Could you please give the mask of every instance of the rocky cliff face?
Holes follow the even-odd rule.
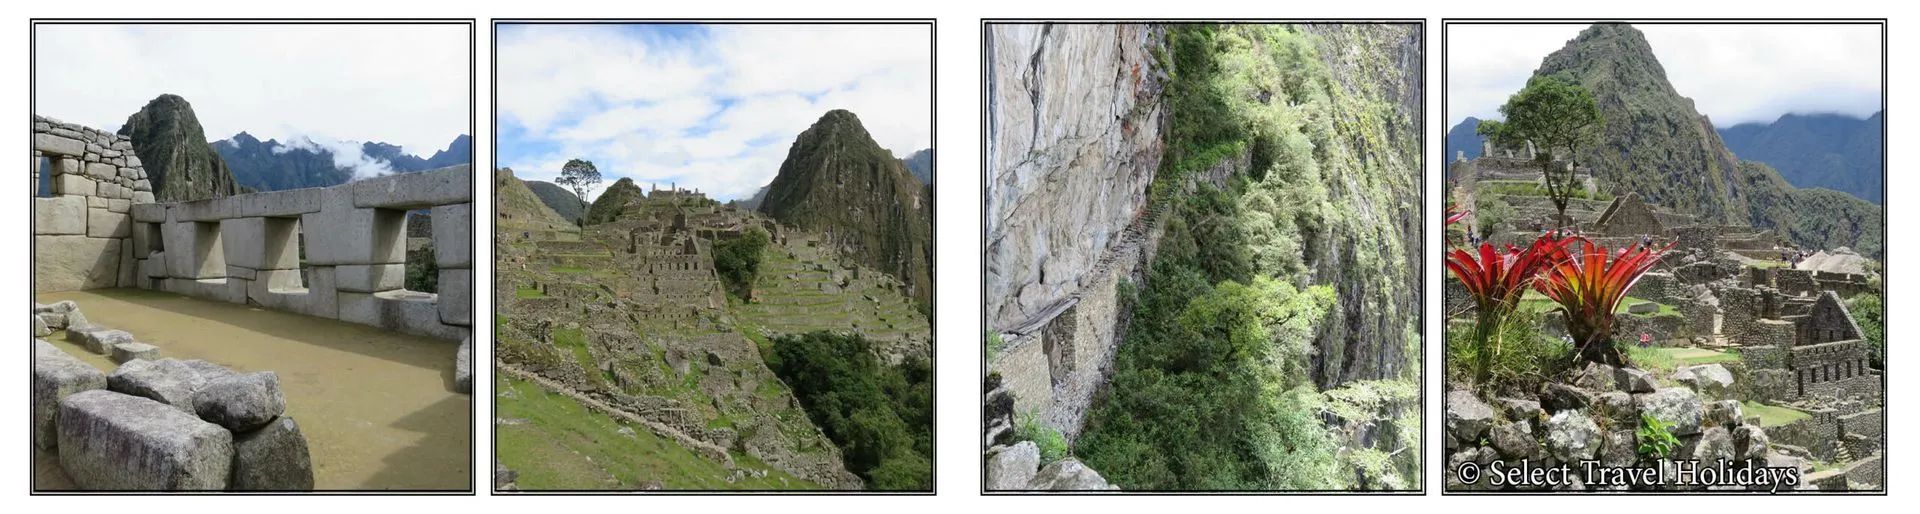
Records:
[[[783,223],[807,230],[830,234],[836,245],[850,252],[857,260],[898,277],[913,289],[913,297],[924,305],[932,302],[932,263],[927,250],[932,245],[931,204],[922,196],[926,190],[908,171],[905,165],[874,141],[853,113],[843,110],[830,111],[796,139],[758,210]]]
[[[190,104],[178,95],[164,94],[149,102],[139,111],[129,117],[118,133],[129,138],[152,180],[156,199],[162,202],[187,201],[235,195],[236,183],[223,160],[207,140]]]
[[[1165,116],[1161,98],[1159,70],[1151,53],[1161,40],[1151,25],[1027,25],[998,25],[988,33],[988,109],[985,260],[985,304],[989,329],[1023,322],[1051,304],[1072,294],[1103,252],[1147,205],[1146,190],[1165,150],[1161,134]]]

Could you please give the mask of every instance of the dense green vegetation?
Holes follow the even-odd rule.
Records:
[[[1862,338],[1870,345],[1869,365],[1876,369],[1885,369],[1885,327],[1883,298],[1877,293],[1862,293],[1846,300],[1847,307],[1862,333]]]
[[[885,364],[875,355],[872,342],[857,335],[814,332],[805,334],[784,336],[771,341],[772,352],[765,356],[769,368],[787,384],[815,424],[840,448],[847,469],[864,479],[871,490],[932,490],[932,429],[933,401],[931,363],[921,358],[911,358],[897,366]]]
[[[771,241],[767,231],[757,228],[750,228],[739,237],[721,241],[714,245],[714,266],[728,293],[742,300],[750,298],[752,289],[757,277],[763,251]]]
[[[438,269],[433,248],[429,245],[420,249],[407,252],[404,267],[404,288],[411,291],[437,293]]]
[[[1166,153],[1155,179],[1152,201],[1169,207],[1163,237],[1143,284],[1116,288],[1131,321],[1115,360],[1106,398],[1095,405],[1070,451],[1120,487],[1131,490],[1311,490],[1410,487],[1418,478],[1418,412],[1381,423],[1405,450],[1397,457],[1373,448],[1345,447],[1339,421],[1377,421],[1394,405],[1411,405],[1419,391],[1411,373],[1383,381],[1351,382],[1325,392],[1315,382],[1316,371],[1338,378],[1343,356],[1316,348],[1316,337],[1343,317],[1338,290],[1360,286],[1379,293],[1378,302],[1408,287],[1394,276],[1395,263],[1405,265],[1403,240],[1366,216],[1365,209],[1413,208],[1410,167],[1396,170],[1393,161],[1418,151],[1388,128],[1407,122],[1392,103],[1346,89],[1318,54],[1322,36],[1293,27],[1269,25],[1171,26],[1164,55],[1174,68],[1164,94],[1170,113]],[[1220,184],[1192,178],[1193,174],[1245,154],[1252,167]],[[1399,338],[1415,330],[1410,322],[1393,328]],[[1334,247],[1369,248],[1364,252],[1334,254]],[[1364,88],[1379,70],[1367,69]]]

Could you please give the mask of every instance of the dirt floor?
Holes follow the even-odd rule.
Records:
[[[145,290],[113,289],[35,295],[39,303],[73,300],[91,322],[132,333],[136,340],[159,347],[162,358],[203,359],[245,372],[270,371],[277,373],[287,404],[286,414],[297,422],[307,438],[318,490],[468,490],[471,486],[473,420],[471,396],[453,391],[453,371],[458,342],[404,335],[362,325]],[[71,487],[51,453],[35,450],[35,486],[41,490]],[[116,367],[107,356],[92,354],[57,332],[46,339],[63,350],[109,373]]]

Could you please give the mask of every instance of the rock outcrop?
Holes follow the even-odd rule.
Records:
[[[783,224],[827,234],[832,242],[856,260],[897,277],[908,286],[912,297],[923,304],[932,304],[932,206],[921,183],[911,176],[903,162],[878,145],[853,112],[835,109],[825,114],[794,141],[759,210]]]
[[[230,196],[237,192],[237,184],[224,161],[208,141],[189,103],[178,95],[163,94],[129,117],[118,133],[128,137],[152,181],[155,197],[162,202],[188,201]]]
[[[1012,24],[994,27],[986,42],[989,62],[986,209],[984,302],[989,330],[1001,330],[1023,322],[1077,291],[1080,280],[1147,205],[1146,190],[1164,154],[1163,129],[1166,113],[1160,92],[1162,78],[1150,52],[1159,44],[1158,28],[1145,24],[1083,25]]]

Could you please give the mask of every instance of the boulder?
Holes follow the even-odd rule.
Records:
[[[32,415],[33,439],[36,446],[42,449],[52,449],[56,443],[56,420],[59,409],[59,402],[66,397],[84,391],[103,389],[108,385],[105,374],[45,341],[35,339],[34,344],[34,362],[32,384]]]
[[[84,329],[93,325],[82,312],[75,308],[63,314],[63,322],[59,327],[72,331],[78,328]]]
[[[472,394],[472,339],[469,335],[461,344],[457,352],[455,374],[455,386],[457,391],[468,394]]]
[[[82,332],[82,342],[87,349],[94,353],[104,355],[111,355],[114,347],[123,344],[128,344],[136,342],[130,333],[122,330],[114,330],[103,329]]]
[[[1547,423],[1546,446],[1552,456],[1562,461],[1570,462],[1591,459],[1597,454],[1601,440],[1600,428],[1589,418],[1578,410],[1564,410],[1553,415]]]
[[[1693,390],[1682,387],[1670,387],[1635,396],[1635,403],[1641,413],[1650,415],[1667,425],[1675,436],[1686,436],[1700,433],[1704,415],[1702,402]]]
[[[1706,409],[1703,422],[1706,427],[1725,427],[1730,429],[1739,425],[1744,422],[1743,408],[1740,402],[1736,400],[1722,400],[1706,404]]]
[[[32,326],[33,337],[39,338],[51,335],[52,330],[45,322],[40,315],[33,315],[31,320]]]
[[[1025,490],[1029,488],[1029,484],[1037,474],[1041,457],[1037,445],[1031,441],[1022,441],[1011,446],[994,448],[988,452],[986,466],[986,489],[990,491],[997,490]]]
[[[1617,429],[1609,432],[1605,435],[1599,457],[1603,466],[1622,467],[1630,465],[1638,460],[1637,436],[1632,429]]]
[[[134,360],[123,363],[108,377],[108,389],[125,394],[147,398],[172,406],[184,412],[194,413],[193,394],[208,382],[206,373],[185,361],[174,359],[155,360]]]
[[[223,490],[228,482],[233,458],[232,437],[227,430],[153,400],[102,390],[75,393],[61,401],[58,422],[58,461],[63,470],[81,489],[100,490]]]
[[[1539,424],[1544,422],[1543,416],[1544,412],[1539,402],[1531,400],[1508,398],[1502,398],[1495,400],[1502,408],[1508,419],[1516,421],[1524,421],[1534,424],[1538,428]]]
[[[1635,394],[1653,392],[1659,385],[1652,374],[1640,369],[1623,367],[1616,370],[1616,387],[1622,391]]]
[[[1734,447],[1735,457],[1739,459],[1751,460],[1768,459],[1769,437],[1760,427],[1753,425],[1740,425],[1731,431]]]
[[[1456,390],[1448,393],[1445,408],[1446,412],[1445,425],[1449,434],[1468,445],[1477,445],[1481,437],[1490,427],[1495,417],[1493,409],[1469,391]]]
[[[1716,466],[1720,460],[1731,460],[1735,458],[1735,444],[1731,434],[1725,427],[1715,426],[1705,430],[1695,443],[1690,454],[1686,454],[1687,457],[1698,460],[1702,466]]]
[[[1567,410],[1584,410],[1592,401],[1591,394],[1581,389],[1566,384],[1555,382],[1550,382],[1545,385],[1540,396],[1541,406],[1549,413],[1556,413]]]
[[[285,403],[275,372],[256,372],[225,377],[209,381],[193,395],[194,411],[203,419],[220,425],[236,432],[246,432],[264,425],[283,413],[285,409]]]
[[[1659,305],[1652,302],[1642,302],[1633,304],[1628,307],[1628,312],[1632,314],[1653,314],[1659,311]]]
[[[313,489],[314,477],[307,444],[298,426],[291,417],[281,416],[257,430],[237,435],[234,442],[234,456],[231,489],[249,491],[309,491]]]
[[[1530,424],[1524,421],[1499,424],[1492,428],[1489,435],[1491,445],[1506,459],[1533,459],[1538,457],[1540,446],[1537,440],[1533,436]]]
[[[1030,490],[1071,491],[1102,491],[1116,489],[1095,471],[1087,467],[1075,458],[1066,458],[1043,467],[1038,471],[1028,486]]]
[[[1702,395],[1712,398],[1718,398],[1723,397],[1728,388],[1732,387],[1734,380],[1733,375],[1724,367],[1718,364],[1706,364],[1681,368],[1674,373],[1672,377],[1674,381],[1689,386]]]
[[[116,344],[111,351],[111,358],[117,363],[123,363],[134,360],[150,360],[157,359],[159,355],[159,349],[149,344],[135,342]]]
[[[67,314],[46,312],[34,315],[38,322],[46,326],[51,330],[63,330],[67,328]]]
[[[1596,395],[1589,411],[1594,418],[1607,420],[1613,426],[1636,426],[1640,420],[1638,411],[1630,395],[1624,392],[1612,391]]]
[[[1582,390],[1596,392],[1604,392],[1614,390],[1617,381],[1615,368],[1606,364],[1589,362],[1585,368],[1575,373],[1573,385]]]

